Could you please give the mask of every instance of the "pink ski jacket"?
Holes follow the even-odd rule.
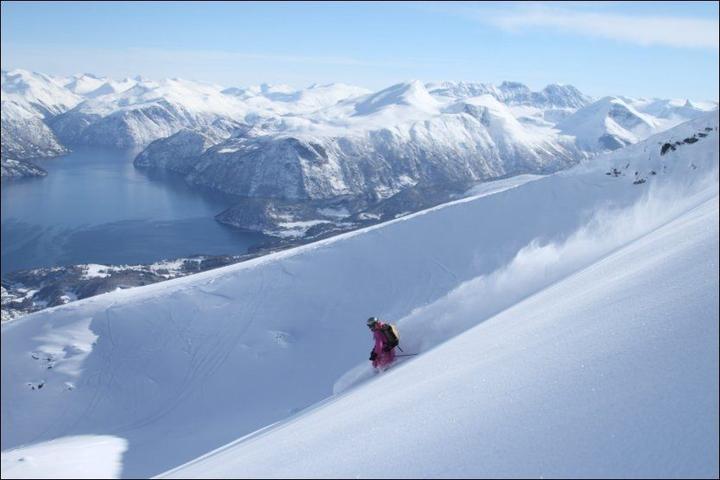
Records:
[[[394,348],[387,352],[383,350],[385,343],[385,337],[381,330],[381,329],[385,324],[381,322],[378,322],[376,327],[373,331],[373,336],[375,343],[373,351],[374,351],[376,355],[375,360],[373,360],[373,367],[377,368],[386,366],[392,363],[395,358]]]

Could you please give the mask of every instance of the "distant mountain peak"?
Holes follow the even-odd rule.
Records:
[[[355,106],[356,114],[363,115],[369,115],[390,107],[397,106],[402,106],[413,107],[420,110],[433,110],[438,108],[439,104],[430,94],[425,87],[423,83],[417,80],[410,80],[412,81],[395,84],[385,89],[370,95],[364,100]]]

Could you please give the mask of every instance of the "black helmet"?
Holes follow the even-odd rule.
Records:
[[[378,321],[377,317],[370,317],[369,319],[368,317],[367,323],[366,321],[368,327],[371,327],[375,325]]]

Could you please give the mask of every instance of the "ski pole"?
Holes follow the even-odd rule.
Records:
[[[395,356],[397,357],[406,357],[419,355],[416,353],[412,353],[414,354],[401,354]]]

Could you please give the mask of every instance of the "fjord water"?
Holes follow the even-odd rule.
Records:
[[[159,260],[197,254],[243,254],[251,247],[267,239],[261,234],[240,231],[217,223],[212,217],[232,204],[232,199],[223,195],[199,191],[188,186],[179,176],[141,171],[132,166],[133,153],[95,148],[78,148],[67,156],[34,162],[49,172],[46,177],[2,181],[2,224],[1,229],[2,251],[2,274],[23,269],[85,263],[124,264],[150,263]]]

